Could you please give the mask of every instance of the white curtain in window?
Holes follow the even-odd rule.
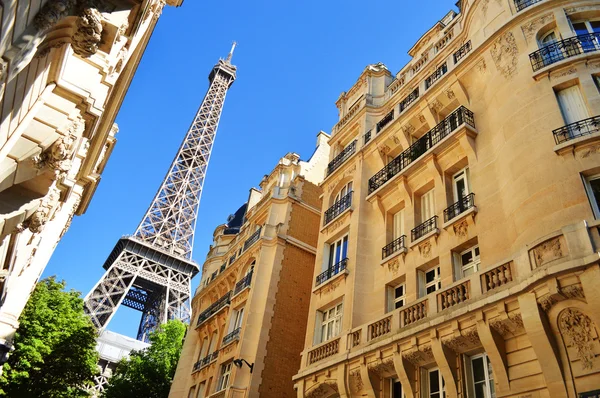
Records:
[[[394,214],[393,219],[393,239],[395,240],[399,238],[403,235],[404,235],[404,209],[401,210]]]
[[[434,207],[434,191],[433,189],[422,195],[421,200],[421,222],[424,222],[428,220],[433,217],[435,212]]]

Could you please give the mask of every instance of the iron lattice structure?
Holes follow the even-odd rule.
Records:
[[[138,340],[147,341],[148,334],[169,319],[179,319],[185,322],[190,321],[191,278],[199,272],[199,266],[191,260],[195,226],[204,181],[226,94],[236,77],[236,67],[231,64],[231,57],[236,43],[225,60],[220,59],[209,74],[210,87],[162,184],[133,236],[121,238],[104,264],[105,274],[85,298],[85,308],[97,328],[103,330],[121,304],[143,312],[137,336]]]

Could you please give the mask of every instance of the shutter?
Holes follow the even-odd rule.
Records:
[[[579,86],[575,85],[566,89],[561,90],[556,93],[562,115],[566,124],[570,124],[588,118],[589,114],[581,93]]]
[[[316,314],[315,323],[315,327],[313,337],[313,345],[316,345],[322,342],[321,330],[323,319],[323,312],[317,310]]]
[[[463,278],[461,257],[459,253],[453,252],[452,255],[453,266],[454,272],[454,281],[457,281]]]
[[[404,236],[404,209],[394,214],[393,219],[393,238],[394,240],[400,238],[403,234]]]
[[[426,295],[425,284],[425,274],[422,270],[417,270],[418,293],[419,298],[423,297]]]
[[[433,217],[434,213],[434,190],[432,189],[423,195],[421,199],[421,203],[422,217],[421,221],[422,223]]]

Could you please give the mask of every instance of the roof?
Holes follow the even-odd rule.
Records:
[[[224,235],[237,234],[243,224],[247,208],[247,203],[244,203],[235,213],[228,218],[227,227],[224,231]]]

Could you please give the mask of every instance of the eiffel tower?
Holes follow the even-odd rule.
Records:
[[[191,294],[191,280],[199,271],[199,266],[191,259],[196,221],[204,181],[225,98],[229,88],[236,78],[236,67],[231,64],[231,58],[236,45],[235,41],[226,60],[220,59],[209,74],[210,86],[194,119],[162,184],[133,236],[125,236],[119,240],[103,265],[106,272],[85,298],[85,310],[100,331],[104,330],[121,304],[142,312],[137,339],[148,342],[149,333],[171,318],[189,322],[191,314],[190,300]]]

